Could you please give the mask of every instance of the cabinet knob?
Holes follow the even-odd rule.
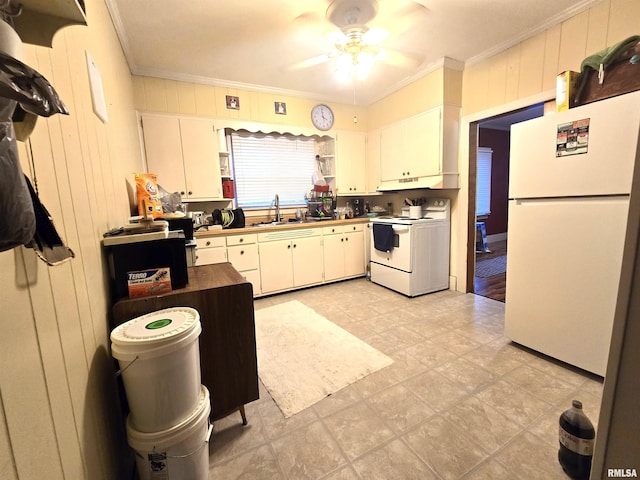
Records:
[[[244,253],[243,249],[241,252],[240,250],[240,255],[243,255]]]
[[[295,244],[293,244],[293,248],[296,248],[298,246]]]
[[[241,243],[245,240],[242,238],[240,238],[239,241]]]
[[[193,194],[192,190],[191,192],[190,190],[188,193],[189,196]]]
[[[344,242],[344,238],[341,238],[341,242]]]
[[[348,241],[348,237],[344,239],[346,240],[345,241],[349,242]]]
[[[332,233],[335,233],[335,228],[332,228]]]
[[[211,244],[211,242],[210,241],[206,241],[206,246],[212,245]]]
[[[288,247],[286,248],[291,249],[291,244],[290,244],[286,246]]]

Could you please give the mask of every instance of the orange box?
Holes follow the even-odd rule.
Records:
[[[171,279],[169,266],[151,269],[138,271],[127,272],[128,292],[130,298],[158,295],[166,293],[171,291]]]
[[[573,71],[565,71],[557,75],[556,84],[556,112],[567,110],[571,107],[571,103],[575,95],[575,91],[574,91],[579,72]]]

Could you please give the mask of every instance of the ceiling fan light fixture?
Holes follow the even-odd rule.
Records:
[[[336,74],[339,80],[346,82],[356,78],[359,80],[364,80],[370,72],[376,57],[373,53],[362,51],[354,54],[344,53],[337,57],[336,62]]]

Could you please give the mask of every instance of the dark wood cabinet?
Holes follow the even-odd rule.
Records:
[[[255,335],[255,324],[252,285],[228,263],[188,267],[188,283],[186,287],[159,296],[121,299],[113,305],[113,327],[144,314],[171,307],[186,306],[194,308],[199,312],[202,329],[199,341],[201,361],[202,382],[210,391],[212,408],[212,421],[240,409],[244,421],[244,405],[259,398]]]

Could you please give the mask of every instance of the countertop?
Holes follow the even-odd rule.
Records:
[[[262,227],[254,226],[249,225],[243,228],[225,229],[200,230],[194,232],[194,238],[222,235],[254,233],[262,233],[275,230],[286,230],[323,227],[330,226],[369,223],[370,218],[366,217],[359,217],[359,218],[340,220],[330,220],[312,221],[300,223],[294,222],[284,223],[281,225],[274,225]]]

